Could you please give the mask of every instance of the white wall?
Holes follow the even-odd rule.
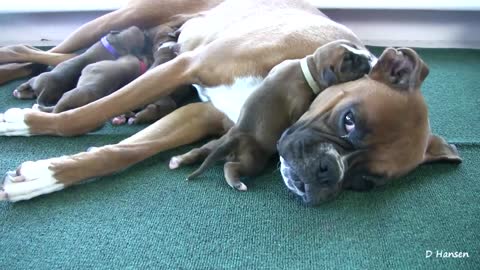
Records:
[[[396,46],[429,47],[480,48],[480,11],[467,11],[451,10],[447,11],[419,10],[369,9],[323,9],[325,13],[333,19],[350,27],[367,45]],[[21,12],[14,13],[0,13],[0,45],[23,43],[35,45],[55,45],[80,25],[108,11],[58,12]],[[60,1],[64,3],[73,2],[62,0],[47,0],[51,1]],[[83,0],[78,2],[90,1],[94,0]],[[95,0],[100,3],[105,0]],[[0,6],[4,10],[5,6]]]

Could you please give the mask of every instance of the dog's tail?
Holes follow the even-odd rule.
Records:
[[[215,147],[205,159],[198,169],[196,170],[187,177],[187,180],[193,179],[203,173],[206,169],[210,167],[216,162],[226,157],[237,147],[239,140],[238,136],[229,137],[225,136],[219,140],[226,138],[216,147]]]

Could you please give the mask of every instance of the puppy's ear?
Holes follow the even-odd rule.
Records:
[[[461,157],[460,157],[457,149],[453,144],[449,144],[442,138],[436,135],[430,134],[429,140],[425,155],[424,154],[424,159],[423,163],[441,162],[456,163],[461,163],[462,161]]]
[[[387,47],[380,57],[378,61],[372,69],[369,75],[370,78],[387,84],[396,89],[403,90],[411,90],[418,89],[429,73],[429,70],[427,66],[415,51],[409,48],[402,48],[396,49]]]

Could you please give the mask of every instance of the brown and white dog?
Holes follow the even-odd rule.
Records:
[[[236,124],[224,135],[220,139],[211,141],[201,148],[194,149],[186,154],[171,159],[170,168],[176,168],[182,165],[195,163],[205,158],[205,160],[199,169],[190,175],[188,179],[197,176],[216,161],[222,159],[227,159],[224,168],[226,181],[232,187],[238,190],[245,191],[248,187],[239,179],[243,176],[252,176],[261,172],[273,154],[277,152],[277,143],[284,131],[298,120],[307,110],[316,95],[330,86],[357,79],[368,73],[370,69],[371,56],[367,53],[361,54],[347,41],[340,40],[331,42],[317,49],[314,54],[301,59],[287,60],[276,66],[267,76],[259,87],[246,100]],[[340,183],[344,178],[330,175],[329,179],[337,179]],[[344,164],[340,164],[339,168],[344,168]]]
[[[196,15],[182,25],[179,38],[180,54],[175,59],[158,66],[111,95],[82,107],[58,114],[50,114],[24,109],[9,109],[0,118],[0,134],[6,136],[54,135],[69,136],[84,134],[101,125],[110,118],[170,94],[177,86],[194,83],[207,101],[181,107],[133,136],[118,143],[73,155],[23,163],[17,170],[8,173],[0,192],[0,199],[12,201],[24,200],[61,189],[87,179],[116,172],[162,151],[197,141],[208,136],[225,134],[238,119],[242,106],[250,94],[259,87],[272,69],[285,60],[303,58],[329,42],[344,38],[361,52],[366,49],[349,29],[332,21],[307,2],[292,0],[271,1],[267,0],[230,1],[211,0],[132,0],[126,7],[101,17],[83,26],[50,52],[53,57],[88,46],[113,29],[119,29],[133,25],[148,27],[169,23],[182,17]],[[319,92],[306,112],[282,134],[277,146],[282,162],[282,175],[288,188],[309,204],[319,203],[342,187],[357,189],[366,189],[407,173],[422,163],[442,160],[457,162],[461,160],[455,148],[430,132],[426,105],[419,89],[428,72],[428,68],[416,53],[409,49],[388,49],[382,54],[369,74],[354,81],[338,84]],[[6,53],[0,56],[29,61],[36,59],[38,53],[34,51],[17,56]],[[289,95],[283,99],[294,103],[299,98],[295,95]],[[283,82],[273,74],[268,80],[273,84]],[[320,83],[318,74],[313,72],[309,81]],[[311,60],[306,63],[311,68],[315,65]],[[267,118],[255,121],[271,121]]]

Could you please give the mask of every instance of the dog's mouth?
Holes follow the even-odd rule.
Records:
[[[305,185],[299,178],[291,168],[292,167],[288,166],[283,157],[280,156],[280,170],[284,183],[288,189],[296,195],[301,196],[301,197],[305,195]]]

